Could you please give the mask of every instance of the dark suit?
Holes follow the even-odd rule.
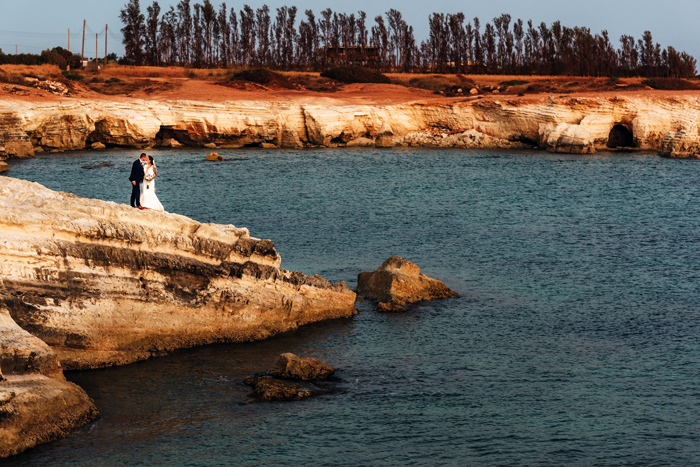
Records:
[[[131,174],[129,178],[130,182],[137,182],[134,184],[132,183],[131,206],[136,207],[140,206],[140,185],[143,181],[144,175],[144,169],[141,160],[137,159],[132,165]]]

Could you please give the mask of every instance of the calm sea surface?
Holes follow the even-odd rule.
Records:
[[[11,459],[6,465],[81,466],[183,465],[194,466],[414,465],[485,466],[700,466],[700,164],[645,155],[566,156],[532,152],[395,150],[220,151],[226,162],[202,162],[207,150],[178,151],[152,151],[159,168],[158,195],[166,209],[198,220],[249,227],[251,235],[274,240],[284,267],[347,282],[354,289],[358,272],[376,269],[389,256],[398,255],[418,263],[427,275],[439,278],[463,296],[459,299],[422,303],[401,314],[378,314],[370,302],[357,303],[361,313],[353,319],[315,324],[266,342],[197,348],[118,368],[66,373],[95,400],[102,418],[67,437]],[[14,163],[9,175],[82,196],[129,203],[129,166],[140,151],[52,155]],[[338,368],[342,392],[295,403],[249,403],[243,377],[270,368],[280,353],[288,351],[321,359]],[[113,167],[84,169],[106,161]]]

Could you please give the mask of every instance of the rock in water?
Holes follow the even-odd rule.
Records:
[[[210,161],[223,161],[224,159],[222,156],[215,152],[212,152],[208,155],[207,155],[205,160]]]
[[[335,373],[335,369],[317,359],[311,358],[303,358],[291,353],[284,353],[279,358],[275,366],[269,374],[276,377],[303,381],[322,380],[326,379]]]
[[[291,353],[285,353],[280,356],[273,369],[268,372],[247,378],[244,383],[254,388],[253,396],[260,401],[285,401],[300,400],[315,395],[325,394],[324,390],[310,383],[312,381],[318,381],[325,380],[335,373],[335,369],[317,359],[300,357]]]
[[[39,444],[48,442],[66,436],[73,430],[97,418],[98,412],[93,402],[81,388],[74,384],[66,381],[56,353],[43,342],[19,327],[4,305],[0,305],[0,365],[4,371],[4,378],[0,378],[0,443],[0,458],[16,454]],[[11,300],[7,297],[0,297],[2,301]]]
[[[387,260],[374,272],[363,272],[358,275],[358,284],[356,292],[367,298],[379,301],[379,311],[399,311],[403,309],[403,305],[420,301],[442,298],[459,298],[458,294],[447,287],[441,281],[429,278],[420,273],[420,267],[413,263],[397,256],[393,256]]]
[[[10,170],[9,166],[6,162],[0,161],[0,172],[2,172],[9,171]]]
[[[253,377],[245,379],[245,384],[254,387],[253,396],[260,401],[298,401],[314,395],[324,394],[326,392],[309,383],[279,379],[266,376],[260,377]]]
[[[251,237],[248,230],[230,225],[204,224],[176,214],[136,210],[128,206],[52,191],[39,184],[0,176],[0,273],[5,291],[13,300],[9,305],[14,321],[51,346],[65,369],[85,369],[128,363],[173,350],[216,342],[239,342],[261,340],[315,321],[351,316],[357,313],[354,303],[356,295],[342,282],[333,284],[322,278],[279,268],[281,259],[272,242]]]

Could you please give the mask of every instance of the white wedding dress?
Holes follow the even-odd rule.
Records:
[[[155,183],[155,179],[148,181],[146,178],[150,175],[151,177],[155,176],[154,166],[147,168],[142,186],[142,190],[140,198],[140,202],[141,206],[158,211],[164,211],[164,208],[156,195]]]

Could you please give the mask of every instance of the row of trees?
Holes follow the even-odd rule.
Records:
[[[346,14],[325,9],[318,19],[312,10],[305,10],[303,19],[296,7],[280,7],[273,13],[266,4],[255,10],[246,4],[239,12],[223,3],[217,8],[208,0],[192,5],[190,0],[183,0],[163,12],[157,1],[148,6],[144,16],[138,0],[130,0],[121,11],[123,41],[126,51],[124,63],[139,65],[175,65],[205,67],[237,65],[318,70],[325,65],[324,47],[329,46],[376,46],[380,56],[374,65],[384,70],[504,74],[534,74],[600,76],[691,77],[696,75],[696,59],[669,46],[663,50],[648,31],[637,41],[631,36],[623,35],[616,50],[606,31],[593,35],[589,28],[562,26],[558,20],[552,24],[514,21],[505,13],[482,27],[478,17],[469,22],[463,13],[452,14],[434,13],[429,16],[429,37],[417,44],[412,26],[408,25],[400,12],[394,9],[374,18],[374,24],[368,25],[366,12]]]

